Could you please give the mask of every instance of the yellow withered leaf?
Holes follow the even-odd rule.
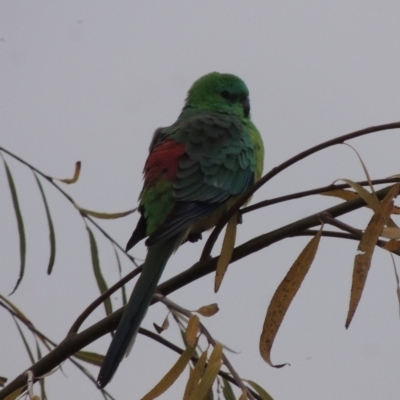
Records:
[[[354,263],[349,308],[345,326],[348,328],[354,316],[356,310],[360,301],[370,267],[373,253],[377,242],[385,224],[388,220],[393,206],[393,198],[397,196],[399,189],[399,184],[395,184],[380,203],[379,207],[372,217],[363,235],[358,248],[361,254],[356,255]]]
[[[259,345],[260,353],[264,360],[270,365],[278,368],[287,364],[274,365],[271,361],[271,350],[274,340],[286,313],[292,301],[300,287],[313,261],[318,248],[322,232],[322,226],[321,230],[313,237],[300,254],[277,289],[269,305],[264,323]]]
[[[326,196],[330,196],[339,198],[343,200],[349,201],[354,199],[360,197],[357,193],[349,190],[343,189],[336,189],[338,190],[334,190],[321,193],[319,194]],[[398,215],[400,214],[400,208],[394,205],[391,214]],[[372,207],[366,206],[370,208]]]
[[[231,259],[235,243],[236,238],[237,222],[237,215],[235,214],[229,221],[227,225],[226,232],[224,238],[220,256],[217,263],[216,273],[215,280],[215,288],[214,286],[215,293],[218,292],[224,276],[226,272]]]
[[[189,320],[185,335],[186,340],[189,346],[194,346],[197,341],[197,335],[199,331],[200,323],[199,317],[197,315],[193,315]]]
[[[207,367],[204,372],[203,376],[198,386],[195,387],[190,396],[187,400],[193,400],[204,399],[214,382],[222,365],[222,360],[221,362],[223,348],[221,344],[217,343],[212,352],[209,359]]]
[[[349,201],[359,197],[359,195],[355,192],[343,189],[335,189],[337,190],[333,190],[326,192],[321,193],[321,195],[328,196],[336,197],[341,199],[344,200]]]
[[[170,388],[172,385],[182,373],[186,367],[195,351],[196,346],[190,347],[189,345],[181,355],[173,366],[154,388],[143,397],[142,400],[152,400],[158,397]]]
[[[369,192],[363,187],[357,183],[348,179],[339,179],[346,183],[354,189],[367,204],[368,206],[372,208],[375,213],[379,210],[379,201],[375,194],[373,194]]]
[[[209,364],[216,363],[214,362],[219,362],[222,358],[223,351],[223,347],[221,343],[216,343],[212,352],[209,359]]]
[[[186,386],[183,400],[188,400],[193,391],[198,385],[200,380],[204,373],[207,357],[207,350],[202,353],[195,366],[193,369],[191,369],[189,378],[187,383]]]
[[[200,307],[196,312],[200,314],[205,317],[209,317],[215,315],[219,310],[218,306],[216,303],[212,303],[212,304]]]
[[[24,388],[20,388],[16,390],[7,396],[4,400],[16,400],[21,394],[25,389],[26,391],[26,387]]]

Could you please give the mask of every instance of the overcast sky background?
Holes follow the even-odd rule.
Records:
[[[141,174],[154,128],[172,124],[180,112],[188,87],[200,76],[211,71],[230,72],[242,77],[250,89],[253,120],[263,135],[266,150],[265,171],[315,144],[364,127],[400,120],[400,3],[396,1],[275,2],[269,1],[151,1],[0,1],[1,86],[0,91],[0,144],[49,175],[64,178],[72,175],[75,161],[82,160],[82,174],[77,184],[63,188],[83,207],[110,213],[134,208],[143,183]],[[392,261],[386,252],[377,249],[362,299],[350,329],[345,329],[353,262],[358,243],[323,238],[316,259],[279,332],[271,355],[274,363],[290,362],[291,366],[275,370],[262,361],[258,349],[260,332],[271,296],[309,238],[288,239],[232,265],[218,294],[213,294],[213,276],[209,276],[171,295],[172,300],[191,310],[216,301],[221,310],[214,318],[202,319],[214,337],[239,353],[227,355],[241,376],[259,382],[276,400],[399,399],[400,321]],[[28,238],[26,275],[18,291],[10,299],[52,340],[60,342],[79,313],[99,294],[92,272],[87,234],[81,218],[68,202],[47,183],[43,182],[56,228],[57,256],[53,274],[47,277],[48,233],[42,201],[31,171],[6,156],[16,182]],[[319,153],[280,174],[258,192],[253,202],[328,184],[341,177],[360,181],[365,178],[356,154],[346,146],[338,146]],[[177,355],[144,337],[139,337],[129,358],[124,360],[108,389],[117,399],[140,398],[159,380],[175,360]],[[340,202],[331,198],[311,197],[246,214],[239,230],[238,243]],[[3,167],[0,167],[0,239],[1,265],[0,294],[7,295],[15,285],[19,268],[18,232]],[[400,131],[378,133],[351,141],[363,158],[373,179],[399,174]],[[12,379],[31,364],[10,315],[0,311],[0,375]],[[67,361],[61,371],[46,380],[49,399],[102,398],[93,385]],[[169,262],[163,280],[189,267],[198,259],[203,243],[184,245]],[[109,285],[119,279],[113,249],[96,231],[102,268]],[[100,223],[124,247],[137,221],[137,214],[123,219]],[[143,326],[152,330],[152,322],[162,323],[167,311],[159,304],[150,309]],[[342,220],[364,229],[371,216],[371,211],[363,210]],[[162,398],[181,399],[187,373]],[[108,335],[87,348],[104,354],[111,339]],[[163,336],[181,345],[177,329],[173,325]],[[103,318],[105,309],[99,308],[84,326]],[[140,244],[130,254],[144,259],[145,247]],[[133,268],[122,255],[124,275]],[[120,294],[113,296],[115,308],[120,305]],[[88,367],[96,377],[99,369]]]

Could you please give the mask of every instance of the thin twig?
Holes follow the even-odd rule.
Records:
[[[329,147],[339,144],[351,139],[375,132],[400,128],[400,122],[396,122],[394,123],[386,124],[367,128],[344,135],[338,137],[322,143],[304,151],[287,160],[271,170],[259,180],[253,184],[245,194],[241,195],[229,210],[221,219],[216,226],[209,237],[203,249],[200,259],[200,261],[204,261],[208,259],[211,253],[213,247],[219,235],[223,228],[230,219],[251,196],[261,187],[267,182],[284,170],[296,163],[311,155]]]
[[[141,272],[142,266],[135,269],[129,273],[123,278],[116,283],[105,291],[88,306],[79,316],[75,321],[71,327],[67,335],[73,334],[77,332],[82,324],[88,317],[97,307],[103,303],[103,301],[109,297],[137,275]]]
[[[350,188],[350,185],[346,184],[342,184],[338,185],[334,184],[329,185],[313,189],[299,192],[262,201],[251,205],[244,208],[239,211],[243,214],[265,207],[275,204],[280,203],[287,201],[305,197],[313,195],[320,194],[331,191]],[[370,181],[374,185],[396,183],[400,182],[399,176],[394,178],[378,179]],[[359,182],[354,182],[362,186],[369,186],[369,181],[361,181]]]

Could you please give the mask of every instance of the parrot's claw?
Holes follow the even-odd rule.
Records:
[[[190,243],[194,243],[200,240],[202,240],[202,234],[200,233],[189,233],[188,238],[187,236],[187,241],[192,242]]]

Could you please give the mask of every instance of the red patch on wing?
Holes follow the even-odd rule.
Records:
[[[160,180],[161,179],[172,180],[176,178],[180,158],[186,151],[184,144],[178,143],[172,140],[167,140],[155,148],[149,155],[146,162],[144,170],[145,180],[145,184],[151,184]]]

